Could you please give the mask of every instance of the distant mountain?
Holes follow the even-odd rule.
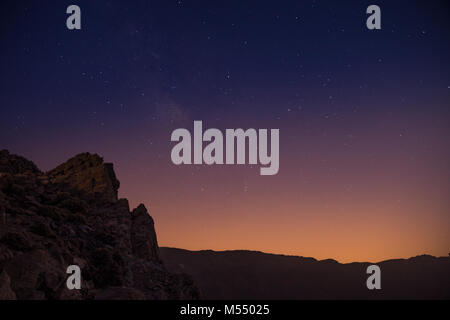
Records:
[[[160,255],[166,266],[171,272],[190,274],[202,292],[204,299],[450,299],[450,257],[439,258],[426,255],[405,259],[388,260],[376,264],[381,267],[381,290],[368,290],[366,284],[367,277],[366,270],[371,263],[356,263],[342,264],[332,260],[325,260],[319,261],[312,258],[278,255],[252,251],[191,251],[179,249],[161,247]]]
[[[80,154],[47,173],[42,172],[30,161],[2,150],[0,154],[0,300],[7,299],[198,299],[200,294],[190,277],[170,274],[161,263],[153,219],[142,204],[131,212],[127,199],[117,199],[117,192],[120,184],[115,175],[112,164],[104,163],[102,158],[97,155],[86,153]],[[78,265],[81,269],[82,283],[81,290],[68,290],[66,284],[68,265]]]

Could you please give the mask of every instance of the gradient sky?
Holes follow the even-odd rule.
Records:
[[[450,250],[450,154],[448,141],[450,137],[450,6],[446,1],[73,1],[2,1],[0,23],[0,147],[31,159],[43,170],[48,170],[78,153],[87,151],[99,154],[114,165],[121,184],[119,195],[128,198],[133,208],[143,201],[154,218],[160,245],[192,249],[250,249],[268,252],[336,259],[343,262],[408,257],[420,254],[447,255]],[[203,120],[203,128],[280,128],[280,172],[274,176],[259,176],[259,166],[174,166],[170,158],[170,133],[177,128],[193,129],[193,120]],[[70,31],[65,27],[66,7],[71,4],[80,5],[82,13],[82,30]],[[367,6],[375,3],[382,9],[382,31],[369,31],[365,26]]]

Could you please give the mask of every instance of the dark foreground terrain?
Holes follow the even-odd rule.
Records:
[[[310,258],[269,254],[252,251],[190,251],[172,248],[160,248],[161,256],[169,270],[176,273],[181,272],[190,274],[201,290],[205,299],[450,299],[450,257],[437,258],[432,256],[425,255],[407,259],[400,259],[384,261],[376,264],[381,267],[381,290],[368,290],[366,286],[367,275],[366,270],[370,263],[359,263],[341,264],[333,260],[326,260],[320,261]]]
[[[32,162],[3,150],[0,154],[0,300],[9,299],[196,299],[200,294],[189,276],[175,275],[167,271],[161,262],[153,221],[143,204],[131,211],[127,199],[117,199],[118,182],[112,164],[104,163],[101,157],[87,153],[80,154],[49,172],[41,172]],[[68,290],[66,286],[67,267],[74,264],[81,268],[82,290]]]

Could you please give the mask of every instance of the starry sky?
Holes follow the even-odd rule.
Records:
[[[447,255],[450,249],[450,152],[448,147],[450,112],[450,6],[448,1],[375,1],[381,8],[382,30],[371,31],[366,28],[366,9],[373,1],[143,1],[86,1],[8,1],[1,1],[0,40],[0,146],[34,161],[43,170],[48,170],[80,152],[98,153],[113,164],[121,185],[118,196],[129,198],[132,208],[143,202],[154,216],[159,245],[191,249],[247,249],[267,252],[337,259],[342,262],[379,260],[414,256],[420,254]],[[170,133],[177,128],[193,129],[193,120],[203,120],[203,128],[280,128],[280,172],[274,176],[259,176],[259,165],[221,166],[192,165],[176,166],[170,160]],[[72,3],[81,7],[82,29],[73,31],[66,29],[66,8]]]

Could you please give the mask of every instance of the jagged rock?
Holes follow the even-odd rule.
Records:
[[[113,164],[103,162],[103,158],[95,154],[86,153],[82,153],[70,159],[49,172],[47,174],[51,182],[56,183],[66,183],[75,188],[81,191],[101,197],[112,202],[117,201],[117,194],[120,183],[117,179],[113,169]]]
[[[143,204],[140,204],[137,208],[132,211],[131,239],[133,251],[133,254],[141,258],[146,259],[152,259],[159,260],[159,256],[157,240],[155,231],[154,226],[154,222],[152,218]]]
[[[130,212],[128,200],[116,198],[119,185],[111,165],[105,164],[99,156],[86,153],[77,156],[44,175],[30,161],[3,151],[0,155],[1,168],[0,179],[0,297],[11,299],[192,299],[199,299],[199,292],[191,280],[168,272],[159,259],[159,252],[153,220],[143,205]],[[66,288],[67,267],[73,264],[79,265],[82,275],[82,290],[70,290]]]
[[[3,173],[17,174],[22,173],[30,173],[37,174],[41,172],[39,170],[34,163],[20,156],[15,155],[11,155],[8,150],[0,150],[0,172]]]

